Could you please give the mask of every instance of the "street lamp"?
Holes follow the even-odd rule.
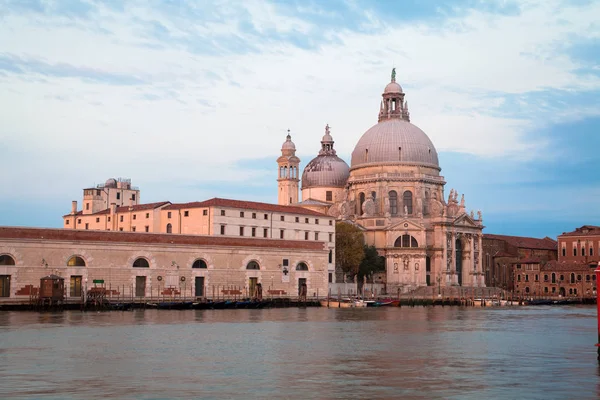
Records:
[[[441,283],[442,277],[440,272],[438,272],[438,274],[436,278],[436,280],[438,284],[438,296],[442,295],[441,294]]]

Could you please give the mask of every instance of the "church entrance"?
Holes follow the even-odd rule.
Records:
[[[457,282],[459,286],[462,286],[462,269],[463,253],[462,244],[460,239],[457,239],[455,244],[456,254],[456,266]]]
[[[429,256],[427,256],[426,259],[426,284],[427,286],[431,286],[431,260]]]

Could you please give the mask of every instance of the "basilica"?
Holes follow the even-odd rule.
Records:
[[[289,132],[278,159],[278,200],[280,205],[297,205],[356,225],[364,232],[365,242],[376,247],[380,255],[386,258],[386,273],[388,292],[393,293],[397,290],[403,292],[422,286],[467,286],[480,287],[485,286],[481,254],[483,226],[481,212],[466,211],[464,196],[453,189],[446,196],[444,192],[445,183],[434,144],[422,130],[410,122],[410,114],[402,87],[396,81],[395,70],[392,70],[391,81],[384,89],[378,115],[378,123],[366,131],[358,141],[352,153],[350,166],[337,155],[330,129],[326,126],[319,153],[306,165],[300,179],[299,168],[300,160],[296,155],[296,149]]]

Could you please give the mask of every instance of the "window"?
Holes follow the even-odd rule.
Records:
[[[148,219],[150,215],[149,213],[146,213],[145,216],[146,219]]]
[[[331,200],[332,202],[332,191],[326,191],[326,201],[330,202]]]
[[[548,282],[549,277],[548,276],[546,273],[544,276],[544,281],[547,282]]]
[[[198,259],[193,263],[192,268],[194,269],[198,268],[203,269],[207,269],[207,264],[205,260],[201,259]]]
[[[134,225],[132,228],[133,233],[134,232],[136,231],[136,227]]]
[[[418,247],[418,242],[413,236],[406,234],[397,238],[394,244],[394,247]]]
[[[169,218],[170,220],[171,216],[171,212],[169,211],[167,214],[167,218]]]
[[[136,194],[132,194],[131,199],[131,200],[135,201],[136,199]]]
[[[244,212],[240,212],[240,217],[243,218],[244,216]]]
[[[251,232],[251,236],[254,237],[256,236],[256,228],[254,227],[252,227]]]
[[[329,242],[332,242],[333,240],[333,234],[331,233],[329,233]]]
[[[116,194],[116,199],[119,200],[120,198],[120,194],[118,191]]]
[[[329,253],[328,262],[331,263],[333,262],[333,251],[330,249]]]
[[[138,258],[134,261],[133,266],[135,268],[149,268],[149,264],[147,260],[144,258],[140,258],[142,257]]]
[[[520,282],[521,280],[521,275],[517,275],[517,281]]]
[[[535,274],[535,282],[538,282],[539,281],[539,277],[538,274]]]
[[[289,266],[289,259],[283,259],[282,261],[282,265],[286,267]]]
[[[577,288],[574,288],[573,290],[573,294],[577,295]]]
[[[333,274],[330,272],[329,271],[328,278],[328,283],[332,283],[333,279]]]
[[[525,281],[528,282],[529,282],[529,275],[527,274],[525,274]]]
[[[316,241],[320,240],[319,239],[319,233],[317,232],[315,232],[314,236]]]
[[[145,226],[145,232],[149,232],[149,226]]]
[[[309,240],[309,232],[305,232],[305,240]]]
[[[562,250],[562,256],[565,257],[566,255],[566,248],[563,247]]]
[[[298,223],[299,223],[299,217],[295,217],[295,222]]]
[[[89,210],[89,203],[86,203],[86,210]]]
[[[396,191],[390,191],[388,195],[389,197],[390,213],[392,216],[396,216],[398,211],[397,208],[397,195]]]
[[[3,254],[5,255],[0,255],[0,265],[15,265],[15,261],[14,258],[9,255]]]
[[[521,264],[517,264],[516,267],[517,269],[521,269]]]
[[[136,214],[133,214],[132,219],[135,220],[136,220]]]
[[[551,292],[554,293],[556,292],[556,287],[552,287]]]
[[[184,217],[189,217],[189,211],[185,210],[187,211],[184,211]]]
[[[266,238],[268,237],[268,230],[269,229],[265,228],[263,230],[263,237]]]
[[[577,249],[575,246],[573,249],[573,255],[576,256],[577,256]]]
[[[225,210],[220,210],[220,214],[221,216],[225,216]]]
[[[280,231],[280,239],[284,239],[284,231],[282,228]]]
[[[570,275],[570,283],[575,283],[575,275],[576,274],[572,273]]]
[[[225,225],[220,225],[220,233],[221,235],[225,235]]]
[[[256,213],[252,213],[252,218],[255,219],[256,219]]]
[[[69,225],[70,221],[68,220],[66,220],[65,224],[68,225]]]
[[[305,223],[308,224],[309,222],[309,218],[305,218]]]
[[[582,279],[582,276],[581,275],[577,275],[577,280],[579,283]]]
[[[297,264],[296,269],[298,271],[308,271],[308,267],[306,263],[302,262],[301,262]]]
[[[588,281],[589,283],[590,279],[590,275],[586,275],[586,281]]]
[[[564,281],[564,275],[560,275],[559,279],[560,281]]]
[[[88,230],[89,228],[89,223],[86,223],[85,225],[85,229]]]
[[[239,230],[239,234],[240,236],[244,236],[244,227],[240,227]]]
[[[111,217],[109,216],[107,219],[108,223],[109,222],[111,221]]]
[[[333,220],[329,220],[329,225],[332,226],[333,224]]]
[[[280,221],[283,221],[281,222],[285,221],[285,218],[282,214],[282,216],[280,216]]]
[[[268,220],[268,214],[264,214],[264,219],[267,220]]]
[[[78,218],[77,223],[77,224],[81,224],[82,223],[80,218],[79,220]]]
[[[166,226],[166,233],[170,233],[168,234],[172,233],[172,224],[168,223]]]
[[[203,211],[203,216],[207,216],[208,214],[208,210],[206,209],[204,210]],[[188,212],[189,211],[184,212],[186,213],[186,216],[190,215],[188,213]]]
[[[548,287],[545,286],[544,289],[544,293],[548,293]]]
[[[358,204],[359,210],[359,216],[362,216],[364,212],[363,211],[363,204],[365,201],[365,194],[361,192],[359,195],[359,206]]]
[[[403,195],[403,203],[404,209],[409,215],[413,214],[413,197],[412,192],[408,191],[405,191]]]
[[[260,270],[260,268],[259,264],[255,261],[250,261],[247,265],[246,269],[249,270]]]
[[[120,222],[123,222],[124,221],[124,217],[122,214],[120,217]]]
[[[315,224],[319,225],[317,224],[319,224],[319,219],[315,219]]]
[[[526,293],[529,293],[530,292],[530,288],[528,287],[526,287],[525,290]]]

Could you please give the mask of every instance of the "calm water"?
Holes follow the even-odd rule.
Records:
[[[594,307],[532,307],[483,309],[450,307],[420,308],[356,309],[191,310],[187,311],[158,310],[100,313],[67,312],[51,314],[0,312],[0,398],[139,398],[148,399],[177,398],[338,399],[449,398],[472,399],[498,398],[517,399],[595,399],[600,397],[600,382],[596,351],[596,312]]]

